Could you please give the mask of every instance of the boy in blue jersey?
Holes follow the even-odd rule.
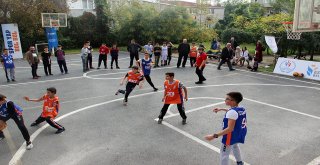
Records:
[[[12,55],[8,53],[8,49],[4,49],[1,58],[2,59],[1,62],[5,71],[6,79],[7,77],[7,82],[11,82],[10,81],[11,78],[11,81],[15,81],[15,73],[14,68],[15,68],[13,60],[13,56]],[[9,79],[8,72],[10,73],[10,77]]]
[[[146,53],[145,51],[144,58],[138,61],[137,60],[137,65],[140,66],[140,67],[145,78],[150,85],[154,90],[155,91],[156,91],[159,89],[155,87],[152,81],[150,76],[152,64],[152,58],[151,60],[150,55],[147,51]]]
[[[239,143],[244,143],[247,131],[246,122],[247,124],[246,116],[246,112],[243,107],[239,107],[239,103],[243,100],[243,95],[239,92],[231,92],[226,95],[225,104],[231,107],[230,109],[225,109],[215,108],[213,111],[215,112],[224,111],[226,112],[225,116],[223,120],[223,130],[217,133],[212,134],[205,136],[206,140],[210,141],[223,135],[222,142],[220,153],[220,165],[228,165],[230,152],[232,149],[238,165],[243,165],[241,154],[239,146]]]

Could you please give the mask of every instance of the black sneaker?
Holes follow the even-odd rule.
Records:
[[[119,89],[118,91],[120,92],[118,93],[125,94],[125,90],[123,90]]]
[[[110,68],[113,69],[113,67]]]
[[[64,126],[62,129],[58,129],[55,134],[59,134],[65,131],[65,130]]]
[[[120,67],[115,67],[118,69],[120,69]]]
[[[158,124],[162,124],[163,119],[158,119]]]
[[[13,82],[15,82],[15,79],[12,79]]]
[[[96,69],[99,70],[101,68],[99,67]]]
[[[243,165],[243,163],[244,162],[241,161],[237,162],[237,165]]]
[[[158,91],[158,88],[154,88],[154,92]]]
[[[230,71],[235,71],[235,69],[230,69]]]
[[[9,78],[8,80],[7,78],[7,82],[10,82]]]
[[[197,81],[199,82],[195,82],[195,84],[203,84],[203,82],[201,81]]]
[[[187,124],[186,119],[183,119],[182,121],[182,125],[183,125]]]
[[[32,126],[37,126],[38,124],[34,122],[29,126],[34,127]]]
[[[0,141],[4,139],[5,137],[3,133],[0,133]]]

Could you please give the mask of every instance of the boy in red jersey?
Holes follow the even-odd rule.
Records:
[[[100,68],[101,63],[103,60],[104,64],[105,69],[107,69],[107,55],[109,52],[109,48],[105,45],[107,44],[103,43],[102,44],[99,49],[99,56],[98,65],[97,69],[101,69]]]
[[[186,87],[178,80],[174,79],[174,73],[169,72],[167,73],[166,74],[166,79],[164,82],[164,88],[165,88],[164,92],[164,96],[162,100],[164,103],[164,105],[162,109],[158,118],[158,124],[161,124],[170,104],[177,104],[177,107],[181,117],[182,117],[182,124],[185,125],[186,123],[186,119],[187,117],[184,110],[183,101],[183,94],[186,102],[188,100],[187,91]],[[184,93],[182,92],[183,90],[184,92]]]
[[[61,133],[65,131],[65,128],[53,120],[58,114],[59,110],[59,99],[57,95],[56,97],[56,88],[52,87],[51,88],[47,88],[47,94],[38,99],[30,99],[29,97],[25,97],[23,98],[27,101],[31,101],[36,102],[44,101],[43,106],[43,111],[36,121],[34,121],[31,125],[31,126],[35,126],[45,121],[51,126],[57,129],[56,134],[57,134]]]
[[[121,85],[123,85],[124,82],[127,78],[126,90],[122,90],[120,89],[116,92],[116,96],[119,93],[125,94],[125,97],[122,104],[127,105],[128,99],[129,94],[130,94],[137,84],[138,86],[139,84],[139,88],[142,88],[143,83],[141,81],[145,80],[144,79],[143,74],[140,72],[138,67],[137,66],[133,66],[131,71],[128,72],[121,81],[120,84]]]

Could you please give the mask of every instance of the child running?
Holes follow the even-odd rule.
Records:
[[[14,120],[14,121],[18,127],[24,138],[26,142],[26,149],[29,150],[33,148],[33,145],[31,141],[30,140],[30,136],[28,131],[24,123],[23,117],[22,114],[22,109],[11,101],[6,100],[6,96],[0,94],[0,119],[1,123],[6,124],[4,123],[10,119]],[[3,133],[1,129],[0,131],[0,140],[4,138],[5,138]]]
[[[118,95],[118,93],[126,94],[125,95],[123,102],[124,105],[127,105],[128,99],[129,94],[130,94],[137,84],[138,86],[139,84],[139,88],[142,88],[143,83],[141,82],[144,79],[142,73],[140,73],[139,68],[137,66],[133,66],[131,71],[128,72],[121,81],[120,84],[121,85],[123,85],[124,82],[127,78],[126,90],[123,90],[119,89],[116,93],[115,95]]]
[[[158,124],[162,124],[163,118],[165,115],[167,111],[170,104],[177,104],[177,107],[181,117],[182,117],[182,124],[185,125],[186,123],[187,116],[186,116],[183,104],[183,95],[182,88],[184,92],[184,98],[186,102],[188,99],[187,92],[187,88],[178,80],[174,79],[174,74],[173,72],[169,72],[164,75],[166,75],[166,79],[164,82],[164,86],[165,90],[164,91],[164,95],[162,100],[164,103],[163,107],[158,118]]]
[[[142,68],[142,73],[144,77],[146,80],[154,90],[155,91],[159,90],[154,86],[154,85],[152,81],[150,76],[152,64],[152,58],[151,60],[150,55],[147,51],[146,53],[145,51],[144,58],[138,61],[137,60],[138,65]]]
[[[47,88],[47,93],[42,97],[38,99],[30,99],[29,97],[25,97],[23,98],[27,101],[31,101],[36,102],[44,101],[43,106],[43,111],[36,121],[34,121],[31,125],[31,127],[36,126],[41,123],[45,121],[51,126],[57,129],[56,134],[57,134],[61,133],[65,131],[65,128],[53,120],[58,114],[59,110],[59,99],[57,95],[56,97],[56,92],[57,92],[56,88],[52,87],[51,88]]]
[[[220,151],[220,165],[228,165],[230,152],[232,150],[237,162],[237,165],[243,165],[239,144],[240,143],[244,143],[247,131],[246,122],[247,122],[246,117],[246,113],[245,108],[239,107],[239,103],[243,100],[242,94],[238,92],[231,92],[227,94],[225,101],[225,105],[230,106],[230,110],[226,109],[215,108],[213,111],[215,112],[224,111],[226,112],[225,116],[223,120],[223,130],[217,133],[205,136],[205,139],[210,141],[221,136],[222,136],[222,143]]]

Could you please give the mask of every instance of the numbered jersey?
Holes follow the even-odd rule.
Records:
[[[4,118],[5,118],[9,117],[8,106],[8,102],[9,102],[11,101],[7,101],[7,102],[1,105],[0,108],[0,116]],[[18,114],[18,116],[22,115],[22,113],[23,109],[19,106],[13,103],[14,107],[14,110],[17,116]]]
[[[150,57],[149,60],[142,59],[141,61],[142,65],[141,67],[142,67],[144,75],[150,75],[151,71],[151,67],[153,67],[151,65],[152,61]]]
[[[170,84],[168,80],[167,79],[164,83],[165,93],[165,104],[181,104],[183,101],[183,96],[181,84],[179,80],[174,80],[174,82]]]
[[[236,107],[232,108],[228,111],[234,111],[238,114],[238,118],[236,120],[235,126],[233,131],[223,136],[222,141],[223,144],[228,145],[232,145],[236,143],[244,143],[246,134],[247,133],[247,129],[246,122],[247,124],[246,112],[244,108],[242,107]],[[228,119],[225,114],[225,118],[223,120],[223,129],[227,128],[228,126]]]
[[[41,115],[41,116],[45,118],[48,117],[54,118],[58,115],[59,105],[59,99],[56,95],[54,98],[50,98],[48,95],[44,95],[43,97],[44,101],[43,107],[43,111]]]
[[[12,55],[2,55],[2,57],[5,69],[6,68],[14,68],[13,58]]]
[[[190,53],[190,57],[197,57],[197,49],[199,49],[195,46],[191,47]]]
[[[139,80],[140,82],[143,78],[143,76],[140,72],[136,73],[132,71],[129,71],[128,74],[128,79],[127,77],[128,81],[129,82],[139,84]]]

